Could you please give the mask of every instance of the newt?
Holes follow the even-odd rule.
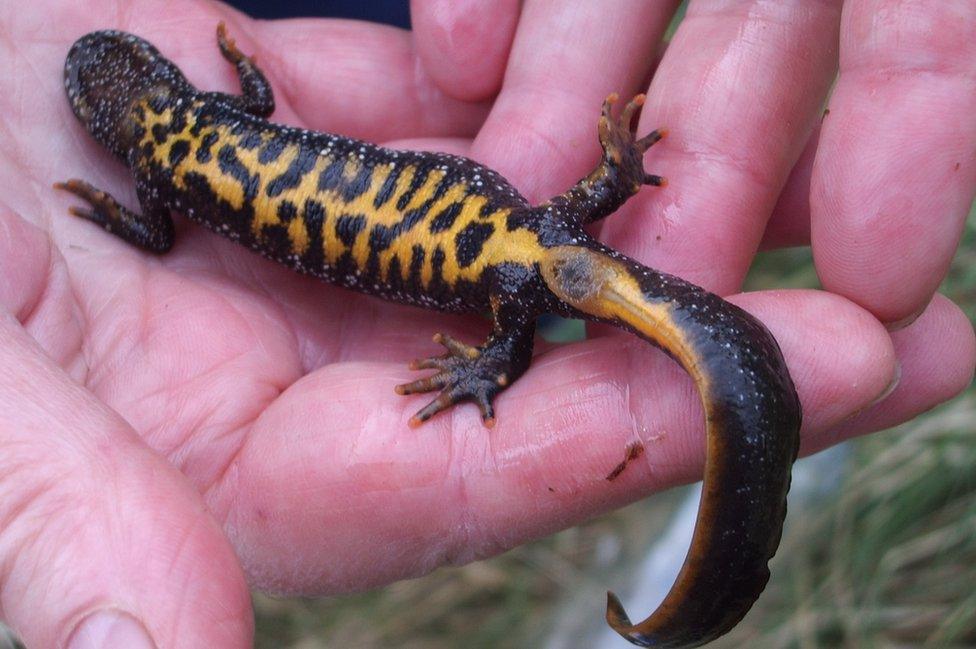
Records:
[[[412,362],[412,368],[436,370],[432,375],[395,387],[399,394],[438,392],[409,422],[415,426],[459,402],[476,403],[486,426],[493,425],[495,397],[527,371],[531,361],[536,318],[545,312],[616,325],[663,349],[691,375],[699,392],[707,423],[704,486],[693,539],[682,569],[664,602],[645,621],[632,625],[617,597],[608,592],[607,622],[626,639],[641,646],[690,647],[706,643],[731,629],[748,611],[768,581],[768,563],[780,541],[792,465],[798,449],[802,409],[778,344],[768,330],[750,314],[697,286],[629,259],[588,235],[583,226],[608,216],[645,185],[664,187],[665,178],[644,172],[643,154],[666,133],[658,129],[638,139],[635,121],[644,96],[637,96],[614,115],[615,94],[605,100],[597,125],[603,158],[593,171],[564,193],[533,207],[499,174],[468,159],[440,153],[390,150],[364,141],[271,123],[275,96],[262,70],[229,39],[220,23],[216,40],[223,58],[236,67],[242,94],[199,91],[150,42],[114,29],[89,33],[73,43],[64,64],[64,84],[72,111],[88,132],[132,172],[141,211],[132,211],[82,179],[55,184],[88,204],[70,211],[147,252],[164,253],[175,244],[171,209],[296,271],[389,300],[442,311],[491,313],[494,327],[485,342],[473,346],[441,334],[434,337],[447,353]]]

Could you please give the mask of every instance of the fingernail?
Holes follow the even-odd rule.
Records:
[[[868,404],[867,408],[874,406],[881,402],[891,395],[897,387],[901,379],[902,373],[900,364],[896,359],[895,361],[893,375],[891,380],[884,390],[873,401]]]
[[[82,620],[71,635],[67,645],[68,649],[155,649],[155,645],[143,624],[126,612],[113,609],[105,609],[93,613]]]

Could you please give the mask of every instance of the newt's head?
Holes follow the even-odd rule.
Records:
[[[92,135],[122,159],[131,146],[133,134],[131,112],[137,100],[154,96],[164,99],[176,90],[185,88],[189,85],[176,66],[161,55],[155,47],[139,37],[121,31],[106,30],[88,33],[76,41],[69,50],[64,66],[64,82],[69,102],[75,115]]]

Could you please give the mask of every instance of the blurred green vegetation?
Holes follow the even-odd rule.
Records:
[[[836,494],[813,505],[791,511],[783,543],[773,565],[773,579],[753,610],[732,633],[712,646],[812,649],[842,647],[976,647],[976,390],[972,386],[957,398],[898,428],[849,442],[853,458]],[[441,569],[423,578],[400,583],[365,594],[319,600],[277,600],[255,596],[258,647],[312,649],[319,647],[488,648],[541,647],[556,620],[569,614],[602,618],[602,590],[609,584],[619,585],[664,527],[677,497],[669,492],[489,560],[458,568]],[[816,287],[817,280],[808,248],[761,253],[747,283],[749,287]],[[967,222],[963,241],[942,290],[976,320],[976,209]],[[572,594],[582,593],[593,606],[581,612],[572,609]],[[570,323],[556,337],[577,336],[579,324]]]

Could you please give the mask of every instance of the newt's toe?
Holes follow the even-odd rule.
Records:
[[[668,135],[668,130],[664,128],[660,128],[651,132],[636,142],[637,147],[643,152]]]
[[[235,40],[227,35],[226,27],[224,21],[219,21],[217,28],[217,35],[218,45],[222,55],[228,62],[235,64],[248,58],[237,46]],[[253,57],[250,59],[253,64]]]
[[[108,194],[85,181],[76,179],[71,179],[64,182],[57,182],[52,186],[56,189],[66,191],[85,201],[91,209],[77,206],[70,206],[67,211],[74,216],[98,223],[102,223],[119,219],[119,207],[115,200]]]
[[[645,102],[646,96],[643,94],[637,94],[631,101],[627,103],[622,112],[620,118],[619,123],[622,128],[630,130],[632,133],[637,128],[633,118],[637,111]]]

